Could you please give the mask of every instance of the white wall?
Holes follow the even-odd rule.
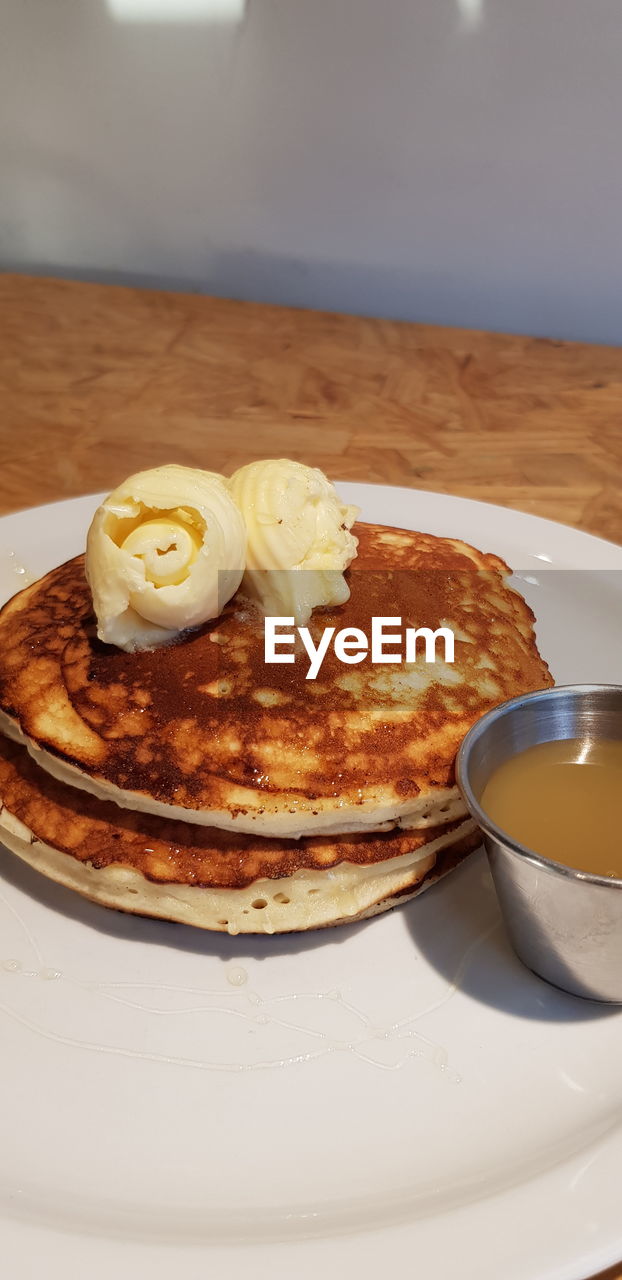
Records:
[[[183,18],[183,0],[158,0],[176,21],[120,21],[123,0],[2,0],[0,263],[5,267],[184,287],[234,296],[556,336],[622,343],[622,0],[250,0],[242,24]]]

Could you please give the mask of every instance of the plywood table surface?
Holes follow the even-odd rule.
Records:
[[[0,513],[112,487],[131,472],[170,461],[227,472],[254,458],[289,456],[321,467],[333,479],[383,482],[490,501],[563,522],[622,543],[622,349],[352,317],[178,294],[9,275],[0,276]],[[602,1280],[622,1280],[621,1266],[602,1274]]]
[[[483,499],[546,516],[622,543],[622,350],[218,300],[196,296],[6,275],[0,277],[0,511],[6,511],[111,487],[132,471],[171,460],[227,472],[251,458],[287,455],[321,466],[332,478],[384,482]]]

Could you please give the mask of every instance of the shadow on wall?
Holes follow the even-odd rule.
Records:
[[[622,341],[618,212],[622,196],[616,124],[622,104],[622,82],[617,73],[622,46],[617,0],[602,0],[596,25],[578,0],[418,0],[249,0],[241,19],[242,0],[57,0],[52,7],[7,0],[1,120],[0,262],[7,268],[194,290],[291,304],[600,341]]]

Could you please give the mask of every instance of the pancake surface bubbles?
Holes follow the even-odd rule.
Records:
[[[371,616],[402,616],[404,626],[449,626],[456,632],[455,663],[372,664],[368,657],[358,666],[345,666],[329,651],[316,681],[305,680],[308,662],[302,650],[294,664],[265,666],[263,621],[238,594],[219,618],[166,648],[132,655],[98,643],[82,556],[59,568],[9,602],[0,615],[0,704],[4,732],[25,739],[39,764],[69,782],[132,808],[201,824],[288,838],[312,833],[374,830],[387,825],[436,825],[464,814],[455,786],[452,761],[464,733],[485,710],[508,697],[553,683],[535,643],[531,610],[505,583],[506,565],[458,541],[360,523],[358,556],[348,573],[352,598],[340,607],[316,612],[309,625],[316,643],[325,627],[359,627],[369,635]]]

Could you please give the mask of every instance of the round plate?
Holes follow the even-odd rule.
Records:
[[[506,941],[484,856],[480,853],[422,898],[366,924],[293,937],[233,938],[108,912],[54,885],[3,851],[0,887],[0,1025],[2,1036],[0,1243],[4,1269],[14,1280],[37,1274],[43,1259],[48,1280],[76,1274],[165,1277],[309,1277],[355,1273],[358,1280],[373,1280],[393,1266],[429,1279],[577,1280],[622,1256],[619,1191],[622,1144],[621,1010],[568,997],[538,980],[516,960]],[[571,529],[495,506],[405,489],[341,484],[343,497],[360,505],[363,518],[465,539],[510,561],[538,618],[538,644],[560,682],[619,681],[619,637],[622,624],[622,549]],[[9,516],[0,521],[0,588],[5,599],[26,581],[81,550],[97,498],[89,497]]]

